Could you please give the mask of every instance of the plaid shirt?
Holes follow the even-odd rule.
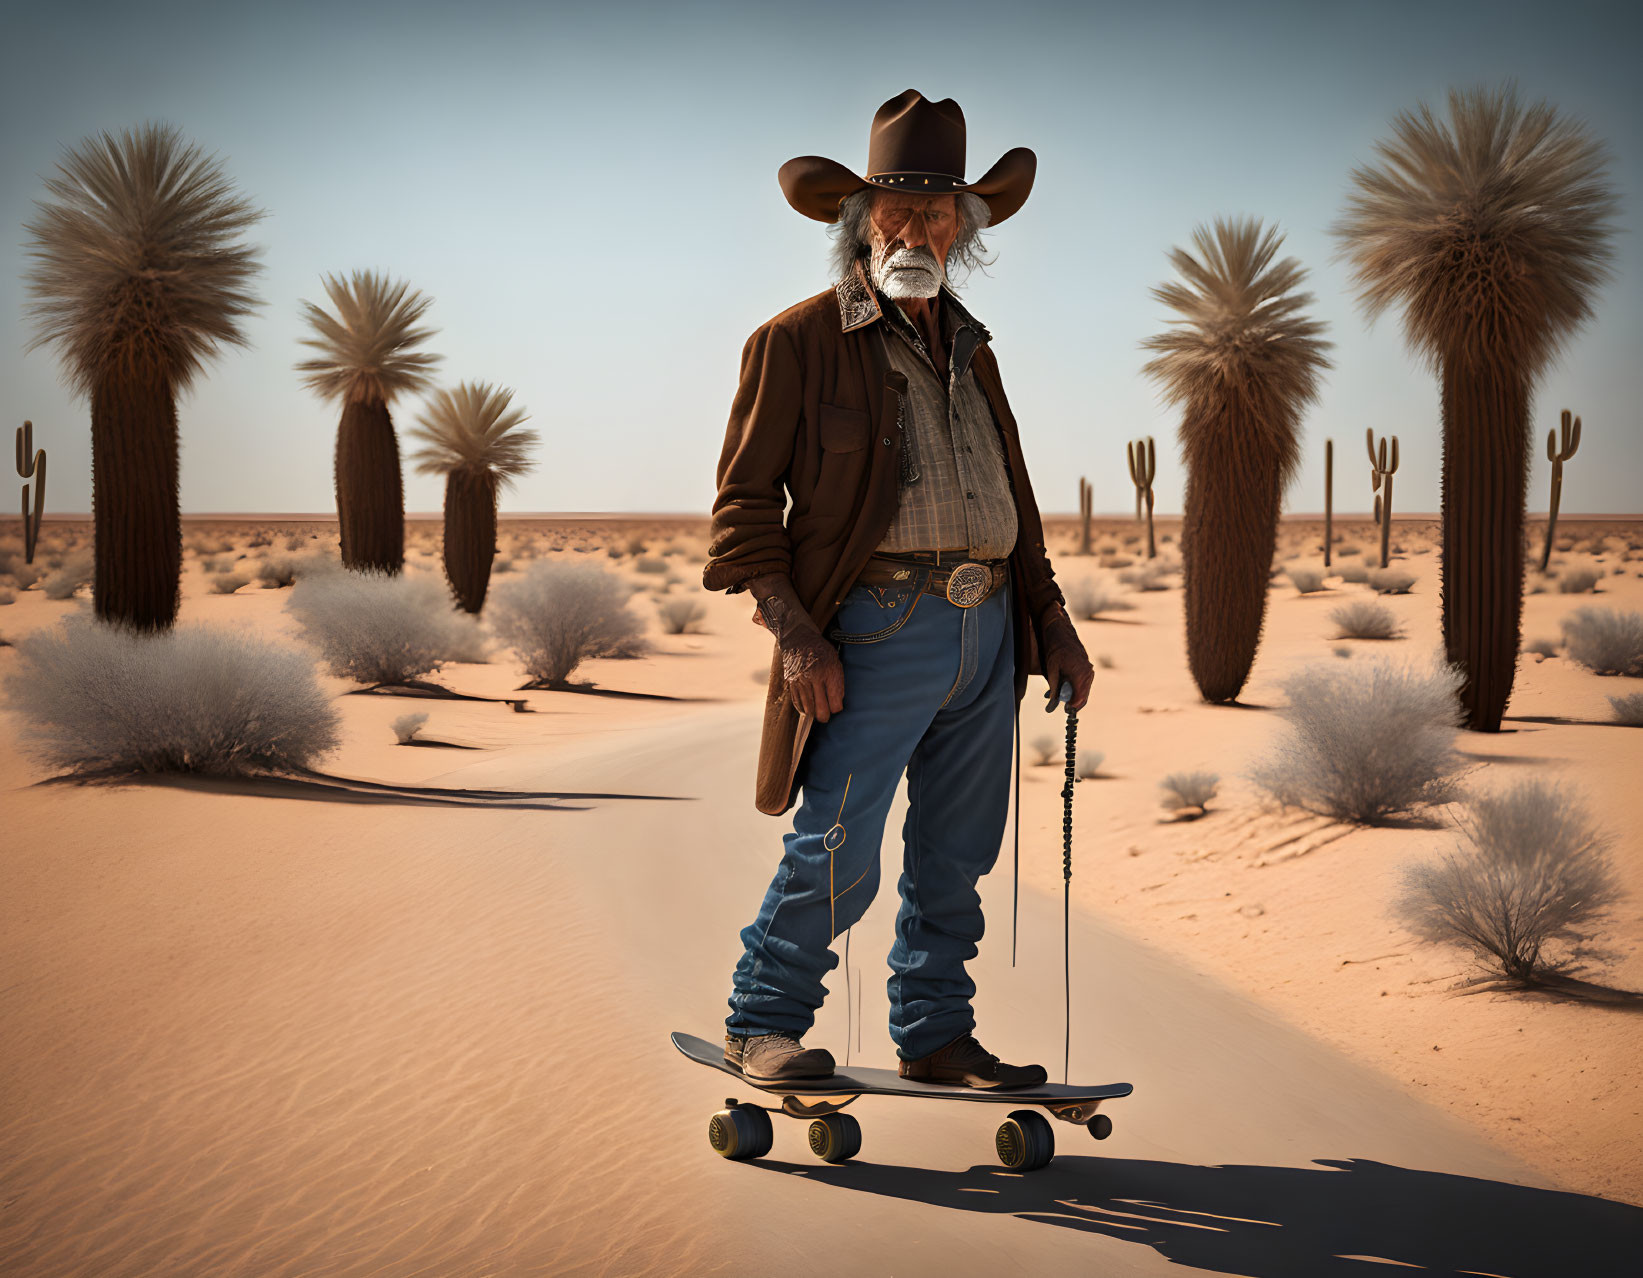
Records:
[[[964,549],[971,558],[1003,559],[1015,545],[1018,520],[1001,440],[988,400],[969,366],[977,345],[991,334],[944,288],[940,307],[943,339],[949,343],[949,382],[943,386],[916,326],[892,300],[879,298],[884,320],[879,327],[890,365],[907,377],[906,416],[898,510],[878,551]]]

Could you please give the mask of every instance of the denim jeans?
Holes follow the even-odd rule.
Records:
[[[1015,716],[1011,584],[968,609],[919,590],[930,569],[916,566],[909,582],[883,586],[856,585],[848,592],[827,632],[838,648],[844,671],[844,709],[812,726],[797,779],[802,791],[782,857],[754,921],[739,933],[745,949],[734,971],[727,1031],[738,1036],[783,1031],[800,1038],[811,1026],[825,995],[823,977],[839,963],[830,943],[862,917],[878,890],[881,840],[888,811],[905,770],[909,792],[894,944],[889,953],[890,1034],[900,1057],[917,1060],[975,1028],[971,1002],[976,990],[964,964],[976,956],[984,925],[977,882],[997,860],[1006,825]]]

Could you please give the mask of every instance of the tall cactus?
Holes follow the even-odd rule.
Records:
[[[1395,435],[1390,437],[1390,459],[1388,453],[1388,442],[1384,436],[1380,442],[1378,454],[1373,429],[1369,427],[1366,431],[1366,443],[1371,464],[1372,485],[1377,494],[1375,498],[1375,520],[1380,533],[1380,567],[1385,568],[1389,562],[1389,543],[1392,512],[1393,475],[1398,467],[1398,441]]]
[[[1547,456],[1552,465],[1551,493],[1548,521],[1543,552],[1540,563],[1540,571],[1544,573],[1547,569],[1553,544],[1561,492],[1563,464],[1575,454],[1580,441],[1581,419],[1577,416],[1571,420],[1570,410],[1564,409],[1561,414],[1561,447],[1558,446],[1558,432],[1548,431]]]
[[[44,492],[46,476],[46,454],[44,449],[34,450],[32,421],[26,420],[16,433],[16,466],[18,473],[25,481],[21,489],[22,517],[25,545],[25,563],[32,564],[37,543],[44,505]],[[30,479],[34,480],[32,519],[30,505]]]
[[[1332,565],[1332,468],[1333,456],[1332,439],[1325,439],[1324,514],[1323,560],[1326,568]]]
[[[1188,665],[1202,697],[1213,704],[1235,701],[1249,676],[1262,632],[1283,492],[1297,465],[1299,421],[1303,405],[1315,400],[1320,369],[1328,367],[1321,324],[1303,313],[1312,296],[1297,289],[1306,273],[1295,258],[1274,260],[1283,236],[1253,219],[1217,220],[1213,232],[1200,226],[1193,233],[1200,257],[1175,248],[1169,256],[1184,280],[1152,289],[1153,296],[1181,314],[1172,330],[1145,340],[1142,347],[1162,352],[1143,369],[1161,383],[1165,401],[1185,404],[1179,433],[1187,472],[1181,540]]]
[[[1147,541],[1147,556],[1150,560],[1156,556],[1153,519],[1154,497],[1152,486],[1156,470],[1155,447],[1153,437],[1149,436],[1143,440],[1133,441],[1127,444],[1127,456],[1130,475],[1137,490],[1138,520],[1141,516],[1144,501]]]
[[[1441,599],[1445,656],[1465,673],[1458,697],[1469,729],[1498,732],[1511,692],[1518,658],[1525,564],[1523,524],[1533,433],[1528,413],[1536,381],[1592,312],[1599,284],[1611,277],[1618,190],[1609,178],[1606,148],[1585,127],[1544,102],[1521,106],[1509,84],[1500,90],[1450,91],[1448,122],[1423,105],[1394,119],[1395,138],[1376,145],[1385,165],[1355,169],[1347,213],[1331,229],[1350,258],[1362,308],[1371,321],[1394,303],[1402,307],[1407,344],[1439,376],[1443,430]]]
[[[1092,537],[1093,489],[1084,477],[1079,478],[1079,497],[1081,532],[1079,554],[1087,555],[1091,553]]]

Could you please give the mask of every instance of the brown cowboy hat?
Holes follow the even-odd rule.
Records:
[[[819,156],[800,156],[783,164],[777,176],[788,203],[807,217],[830,224],[837,221],[840,201],[864,187],[938,194],[969,191],[983,199],[990,209],[990,225],[998,224],[1022,207],[1031,189],[1036,171],[1036,155],[1026,147],[1011,148],[980,179],[968,184],[963,179],[967,133],[962,109],[952,98],[933,103],[911,88],[885,102],[875,114],[870,134],[867,176],[858,176],[839,163]]]

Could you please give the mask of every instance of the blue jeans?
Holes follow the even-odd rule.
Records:
[[[879,853],[886,817],[904,770],[909,788],[899,909],[889,961],[890,1034],[902,1059],[917,1059],[974,1030],[973,985],[964,964],[976,955],[985,924],[976,884],[998,859],[1008,811],[1015,698],[1010,584],[967,610],[919,589],[930,569],[917,566],[910,582],[884,586],[855,585],[845,597],[827,632],[838,648],[844,670],[844,709],[812,727],[797,779],[802,789],[782,858],[754,921],[739,933],[746,949],[734,972],[727,1031],[738,1036],[783,1031],[800,1038],[810,1028],[825,996],[823,977],[839,963],[830,943],[863,916],[879,886]]]

